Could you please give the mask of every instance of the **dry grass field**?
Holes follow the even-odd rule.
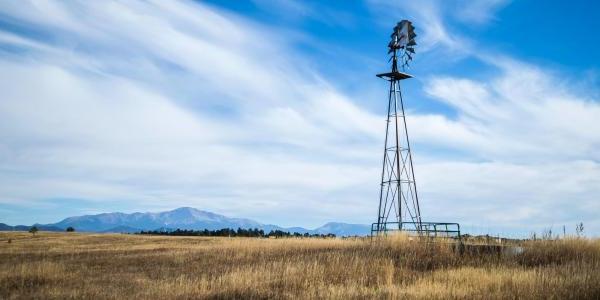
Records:
[[[379,299],[402,298],[440,299],[457,298],[495,299],[501,298],[564,299],[600,299],[600,241],[580,239],[528,242],[523,245],[524,252],[517,254],[480,253],[457,253],[447,244],[410,241],[401,235],[372,242],[367,239],[277,239],[184,237],[50,233],[43,232],[34,237],[27,233],[0,232],[0,299],[21,299],[26,298],[49,299],[81,298],[92,299],[122,299],[141,298],[164,299],[215,298],[219,299],[236,298],[250,299],[283,298],[302,299],[311,298],[356,299],[375,298]]]

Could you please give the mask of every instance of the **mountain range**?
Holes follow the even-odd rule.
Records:
[[[291,232],[326,234],[330,233],[340,236],[362,236],[370,234],[370,229],[368,225],[331,222],[312,230],[299,227],[293,227],[287,228],[269,224],[263,224],[253,220],[241,218],[231,218],[221,215],[188,207],[183,207],[169,211],[153,213],[134,213],[128,214],[119,212],[69,217],[59,222],[51,224],[33,224],[41,230],[56,231],[62,231],[71,226],[78,231],[87,232],[98,232],[103,233],[116,232],[131,233],[143,230],[172,230],[177,229],[200,230],[213,230],[227,228],[235,229],[240,228],[249,229],[254,228],[261,229],[267,232],[274,230],[279,230]],[[18,225],[12,226],[0,223],[0,231],[21,230],[28,230],[31,226]]]

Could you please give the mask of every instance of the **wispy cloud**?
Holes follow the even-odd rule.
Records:
[[[0,119],[0,204],[31,206],[64,198],[101,203],[128,202],[130,210],[154,210],[185,205],[287,225],[315,226],[324,221],[339,220],[372,222],[376,207],[380,152],[383,142],[383,117],[364,109],[365,100],[337,88],[335,79],[327,79],[315,68],[313,58],[293,46],[301,33],[277,30],[224,10],[198,3],[173,1],[119,2],[73,2],[21,1],[0,3]],[[430,74],[422,78],[423,96],[451,110],[452,115],[423,110],[409,111],[408,127],[415,146],[416,173],[425,218],[477,223],[488,220],[518,228],[584,220],[590,228],[600,228],[597,218],[588,212],[598,211],[600,167],[598,153],[600,135],[594,124],[600,116],[597,91],[566,85],[550,70],[484,49],[454,29],[455,22],[484,26],[506,2],[466,2],[462,9],[440,2],[390,4],[370,1],[373,11],[382,14],[388,28],[398,16],[390,14],[389,4],[417,23],[421,53],[443,61],[467,58],[476,60],[486,69],[474,75]],[[290,7],[310,14],[311,7]]]
[[[434,159],[421,169],[421,182],[431,199],[436,199],[437,206],[428,207],[441,214],[450,210],[455,216],[460,210],[467,222],[477,223],[482,215],[495,224],[542,227],[554,224],[573,224],[579,220],[585,220],[595,231],[599,223],[591,212],[598,210],[597,197],[600,193],[600,164],[597,149],[600,144],[600,134],[595,125],[600,113],[600,104],[598,100],[582,98],[567,86],[558,83],[563,78],[557,78],[542,69],[517,62],[503,63],[498,75],[482,80],[446,77],[432,78],[425,87],[426,92],[432,97],[452,107],[458,113],[455,118],[442,117],[436,124],[427,118],[413,118],[417,135],[426,138],[423,142],[436,147],[444,147],[463,153],[462,158],[444,159]],[[436,132],[447,137],[433,139]],[[433,127],[432,123],[446,130]]]
[[[427,83],[425,90],[430,96],[454,108],[459,114],[455,121],[463,125],[466,131],[473,133],[471,143],[459,146],[463,149],[471,149],[473,154],[486,159],[506,159],[522,161],[538,161],[583,159],[596,161],[600,159],[595,149],[600,142],[600,132],[594,129],[595,121],[600,114],[600,104],[595,100],[584,98],[566,84],[564,77],[552,76],[550,72],[541,68],[514,61],[505,61],[499,64],[499,75],[481,81],[463,78],[441,77],[434,77]]]
[[[454,12],[457,19],[464,22],[481,25],[496,20],[495,16],[496,12],[509,4],[512,0],[477,0],[473,1],[459,1],[455,3]]]
[[[293,67],[298,58],[286,46],[286,40],[247,20],[190,2],[158,2],[141,3],[85,2],[72,6],[65,3],[30,2],[2,9],[13,18],[16,26],[29,27],[44,25],[46,39],[39,39],[27,34],[15,37],[13,33],[4,32],[3,44],[22,47],[22,54],[3,56],[1,77],[4,96],[0,109],[3,120],[3,176],[2,201],[9,202],[69,196],[90,199],[127,199],[156,208],[190,205],[236,214],[240,213],[281,222],[286,220],[266,217],[276,212],[302,209],[315,218],[305,217],[304,222],[322,221],[319,208],[328,202],[337,207],[336,199],[316,195],[331,193],[365,180],[365,174],[354,161],[369,161],[359,149],[367,146],[361,140],[377,140],[379,119],[359,108],[345,96],[308,72]]]

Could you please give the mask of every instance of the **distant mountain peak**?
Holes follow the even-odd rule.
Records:
[[[189,207],[181,207],[174,209],[169,212],[204,212],[195,208]]]
[[[370,233],[370,227],[366,225],[329,222],[324,225],[313,230],[305,229],[301,227],[284,228],[276,225],[263,224],[250,219],[228,217],[218,214],[189,207],[180,207],[172,210],[160,212],[132,213],[124,213],[118,212],[68,217],[58,223],[43,225],[61,230],[72,227],[81,232],[136,232],[142,230],[173,229],[202,230],[206,229],[213,230],[225,228],[230,228],[234,229],[241,228],[247,229],[254,228],[262,229],[266,231],[279,230],[292,232],[325,234],[332,233],[339,236],[356,235],[366,235]]]

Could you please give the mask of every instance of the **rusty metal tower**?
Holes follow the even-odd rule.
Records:
[[[378,215],[376,227],[372,229],[378,233],[385,232],[389,230],[421,230],[421,217],[417,190],[414,173],[413,162],[406,122],[404,106],[400,84],[402,80],[413,78],[405,71],[414,54],[415,38],[414,27],[410,21],[403,20],[395,26],[388,46],[392,64],[391,72],[379,74],[377,76],[389,81],[389,88],[385,145],[381,180]]]

